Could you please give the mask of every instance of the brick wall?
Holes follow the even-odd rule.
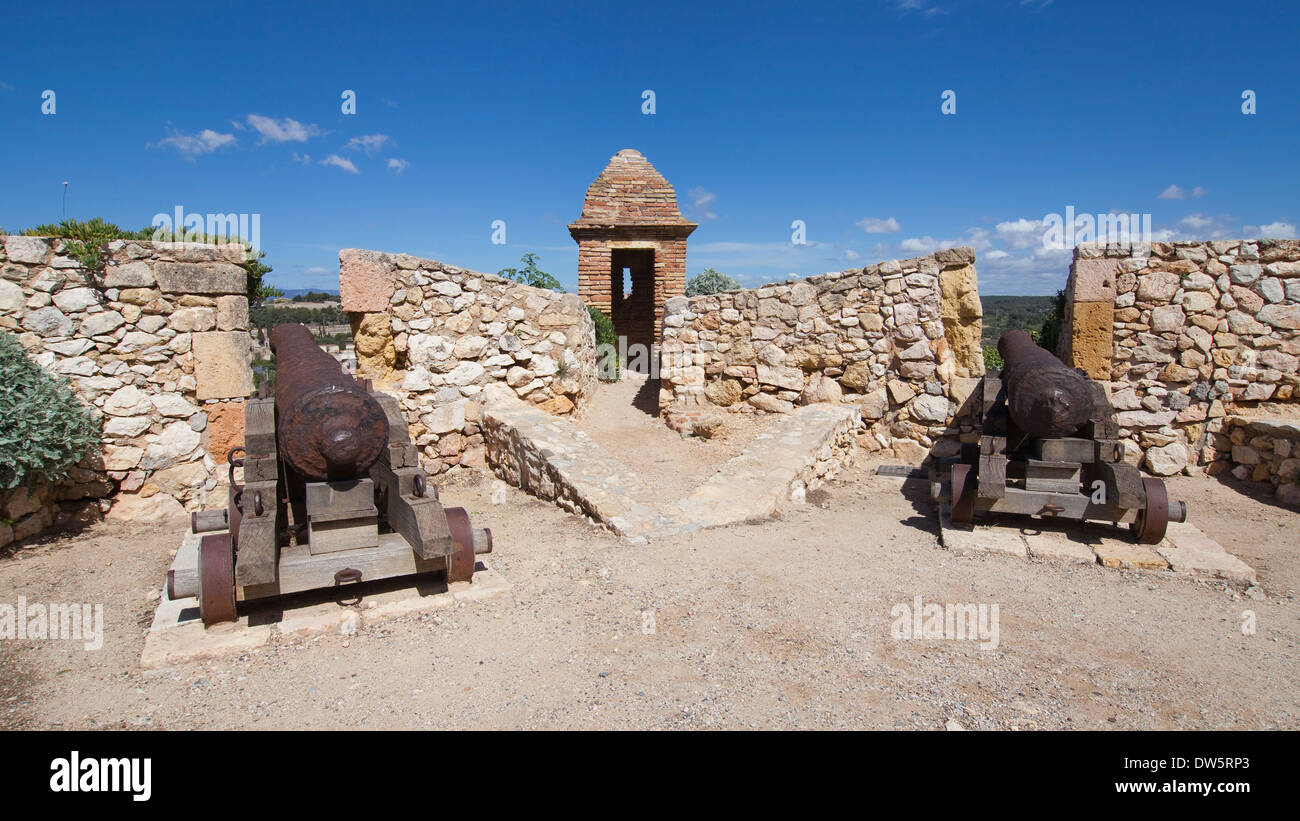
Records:
[[[681,217],[673,187],[637,152],[628,148],[616,154],[588,189],[581,217],[568,227],[579,247],[578,267],[579,295],[587,304],[598,307],[613,319],[619,335],[628,337],[630,341],[648,345],[661,338],[664,301],[684,292],[686,279],[686,239],[697,226]],[[652,251],[654,256],[652,295],[634,283],[633,302],[620,311],[613,306],[622,298],[621,273],[614,265],[617,251]]]

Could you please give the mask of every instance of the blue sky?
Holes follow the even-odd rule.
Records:
[[[1094,2],[998,0],[870,0],[858,3],[611,3],[350,5],[269,3],[111,9],[104,3],[23,4],[7,11],[9,35],[0,56],[0,227],[12,230],[59,219],[64,179],[71,218],[103,217],[126,227],[145,227],[158,212],[260,214],[261,244],[280,287],[337,287],[337,251],[348,246],[409,253],[494,272],[530,251],[571,290],[576,284],[576,246],[564,226],[578,216],[586,188],[616,151],[636,147],[675,185],[684,215],[701,223],[688,245],[689,276],[710,265],[751,285],[968,244],[976,248],[983,294],[1047,294],[1063,286],[1070,252],[1041,248],[1042,218],[1049,213],[1149,212],[1157,239],[1295,235],[1300,219],[1300,8],[1290,2]],[[791,244],[792,221],[805,221],[808,245]],[[506,221],[506,245],[491,243],[493,220]],[[956,91],[956,114],[941,114],[941,93]],[[356,91],[356,115],[340,111],[345,89]],[[1245,89],[1255,91],[1257,114],[1241,113]],[[655,114],[642,114],[642,91],[655,91]],[[55,114],[42,114],[42,92],[55,91]]]

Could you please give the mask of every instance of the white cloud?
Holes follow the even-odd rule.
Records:
[[[717,214],[709,207],[716,199],[716,195],[708,191],[702,187],[697,187],[692,189],[687,193],[692,205],[700,214],[701,218],[708,220],[712,220],[717,218]]]
[[[147,147],[168,148],[173,148],[188,159],[192,160],[197,156],[211,153],[221,148],[231,146],[237,143],[236,137],[232,134],[222,134],[209,129],[204,129],[196,134],[190,135],[175,132],[156,143],[152,143]]]
[[[1247,237],[1278,239],[1289,239],[1300,238],[1295,225],[1280,220],[1272,223],[1260,226],[1243,226],[1243,235]]]
[[[289,142],[304,142],[310,138],[322,135],[324,131],[314,124],[303,124],[291,118],[284,118],[279,120],[251,113],[246,119],[247,124],[260,134],[259,144],[270,142],[276,143]]]
[[[885,219],[871,218],[865,218],[857,221],[855,224],[862,228],[866,233],[871,234],[891,233],[899,231],[902,227],[893,216]]]
[[[368,155],[373,153],[390,142],[391,138],[387,135],[381,134],[372,134],[353,138],[345,145],[344,150],[352,151],[355,150],[361,150]]]
[[[308,154],[303,154],[301,155],[296,152],[292,152],[292,160],[297,163],[304,165],[311,165],[311,156]]]
[[[353,174],[359,174],[359,171],[353,162],[336,154],[332,154],[320,161],[320,165],[334,166]]]
[[[944,8],[934,4],[928,0],[893,0],[896,10],[904,12],[909,12],[916,11],[927,17],[932,17],[941,13],[946,13]]]
[[[1190,193],[1186,191],[1176,184],[1171,184],[1158,195],[1158,199],[1169,200],[1180,200],[1189,198],[1201,198],[1206,194],[1205,189],[1200,186],[1194,187]]]
[[[927,254],[933,251],[962,244],[959,240],[938,240],[931,236],[927,235],[919,238],[907,238],[902,241],[899,246],[904,252],[919,254]]]
[[[1023,218],[1017,220],[1000,222],[995,227],[995,234],[1002,243],[1012,250],[1022,249],[1042,246],[1042,239],[1045,229],[1043,219],[1034,220]]]
[[[409,162],[403,159],[395,158],[388,158],[386,164],[387,168],[399,174],[403,173],[409,166]]]

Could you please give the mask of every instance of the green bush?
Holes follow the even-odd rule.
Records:
[[[598,308],[593,306],[588,306],[588,311],[594,323],[597,349],[597,372],[599,380],[607,382],[616,382],[620,380],[622,364],[619,360],[618,351],[618,336],[611,319]]]
[[[995,345],[983,345],[983,353],[986,369],[991,370],[1001,370],[1004,364],[1003,358]]]
[[[101,446],[100,427],[90,409],[77,398],[66,381],[49,375],[27,356],[15,337],[7,333],[0,333],[0,488],[10,488],[41,478],[53,481],[62,477],[85,457],[97,454]]]
[[[537,255],[532,253],[525,253],[520,260],[526,264],[523,269],[507,268],[497,272],[499,276],[534,287],[542,288],[564,293],[565,291],[557,279],[548,273],[541,270],[536,266]]]
[[[691,279],[686,286],[685,295],[689,297],[713,294],[730,290],[736,290],[742,288],[741,284],[733,278],[707,267],[703,272]]]

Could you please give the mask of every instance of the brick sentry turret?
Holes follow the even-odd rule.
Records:
[[[686,238],[699,226],[681,216],[673,186],[636,150],[625,149],[618,152],[588,189],[580,218],[568,226],[579,247],[579,295],[587,302],[610,315],[619,334],[628,338],[628,343],[650,345],[661,338],[664,301],[685,292]],[[625,295],[623,269],[629,269],[632,291]]]

